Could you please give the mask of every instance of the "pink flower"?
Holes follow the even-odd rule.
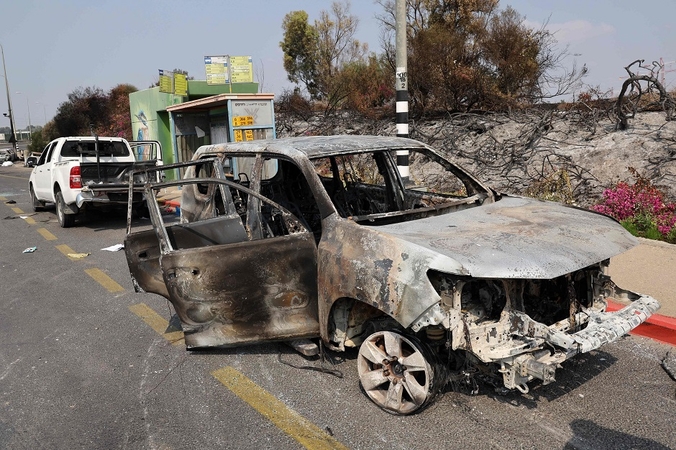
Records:
[[[664,203],[664,194],[659,190],[647,179],[639,175],[636,171],[632,170],[636,181],[631,185],[625,182],[619,182],[614,188],[604,190],[602,203],[591,207],[595,211],[610,216],[619,221],[635,218],[639,216],[647,218],[665,238],[676,226],[676,203]]]

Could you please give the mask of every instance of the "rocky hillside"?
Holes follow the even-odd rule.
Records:
[[[425,142],[447,154],[455,161],[500,191],[530,195],[578,204],[587,207],[597,202],[605,188],[612,186],[621,180],[632,181],[630,166],[649,179],[665,193],[671,201],[676,201],[676,121],[667,121],[663,112],[644,112],[629,120],[629,128],[625,131],[616,131],[615,122],[608,118],[599,118],[577,112],[553,110],[524,114],[498,115],[454,115],[444,119],[411,122],[411,137]],[[312,134],[369,134],[396,135],[394,121],[370,120],[346,115],[328,118],[318,115],[303,119],[281,115],[277,116],[278,137]]]

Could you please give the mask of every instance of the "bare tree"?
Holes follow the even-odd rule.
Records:
[[[265,78],[264,65],[262,59],[259,59],[259,64],[256,66],[255,71],[255,78],[257,81],[259,85],[259,92],[264,92],[264,86]]]
[[[419,112],[431,111],[506,110],[516,107],[522,107],[570,92],[587,73],[586,67],[566,66],[568,50],[560,50],[552,33],[547,30],[546,23],[535,30],[524,24],[523,16],[510,7],[498,9],[499,0],[408,0],[407,5],[407,36],[409,60],[409,92],[413,109]],[[381,42],[388,62],[393,66],[394,50],[392,40],[394,24],[394,0],[377,0],[384,12],[377,16],[381,23]]]
[[[644,66],[644,60],[636,60],[624,68],[629,76],[623,83],[622,88],[615,105],[615,111],[617,115],[616,129],[625,130],[628,128],[628,121],[629,117],[633,118],[639,109],[647,109],[658,105],[666,114],[666,121],[672,120],[676,103],[671,95],[670,96],[662,84],[658,79],[659,72],[664,69],[661,63],[654,61],[651,66]],[[643,75],[634,72],[641,69],[648,70],[649,74]],[[660,95],[655,101],[655,90]]]

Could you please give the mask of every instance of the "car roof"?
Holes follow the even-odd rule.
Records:
[[[215,144],[200,147],[194,157],[201,157],[206,155],[222,153],[270,153],[281,154],[291,157],[298,157],[302,154],[311,159],[326,156],[384,150],[430,149],[426,145],[418,141],[406,138],[383,136],[357,135],[337,135],[333,136],[309,136],[227,143]]]
[[[66,136],[64,137],[60,137],[54,140],[75,141],[92,141],[96,140],[96,136]],[[104,141],[124,141],[125,139],[120,137],[106,136],[99,136],[97,140]]]

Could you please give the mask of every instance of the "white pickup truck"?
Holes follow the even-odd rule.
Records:
[[[74,225],[77,217],[89,208],[94,207],[126,206],[128,202],[129,173],[144,166],[155,166],[161,154],[159,143],[155,141],[133,143],[139,150],[139,161],[135,156],[129,142],[123,138],[90,136],[92,137],[63,137],[55,139],[46,146],[32,172],[29,179],[29,190],[34,211],[40,211],[47,202],[56,204],[56,213],[61,227],[70,227]],[[142,192],[134,192],[134,208],[144,208],[145,204]],[[143,174],[136,174],[134,183],[143,183]]]

